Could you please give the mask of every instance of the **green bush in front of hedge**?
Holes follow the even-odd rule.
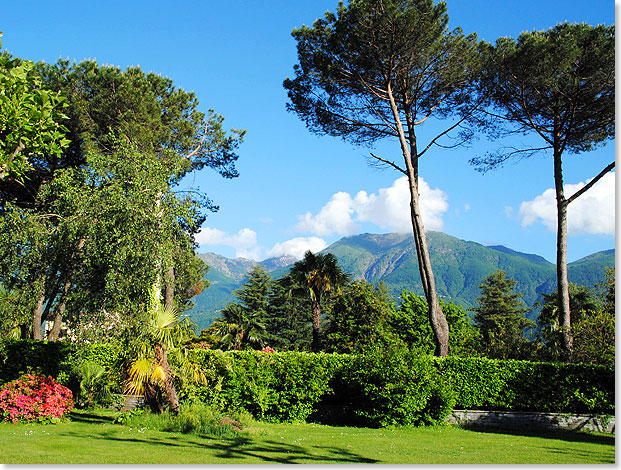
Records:
[[[391,425],[433,425],[442,423],[451,412],[455,403],[455,397],[453,391],[434,366],[431,357],[418,355],[403,349],[394,350],[378,350],[355,356],[348,366],[340,370],[342,390],[334,390],[346,398],[355,415],[366,425],[383,427]]]
[[[614,367],[605,365],[532,362],[513,360],[498,360],[483,358],[469,358],[448,357],[433,359],[441,375],[445,378],[456,394],[456,407],[460,409],[472,409],[518,411],[596,413],[614,413],[615,394]]]

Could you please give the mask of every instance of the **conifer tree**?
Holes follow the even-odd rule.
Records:
[[[521,299],[522,293],[513,292],[517,282],[511,278],[507,278],[507,272],[498,270],[486,278],[480,285],[481,295],[477,300],[479,307],[473,308],[475,325],[480,329],[482,350],[488,357],[499,358],[523,358],[528,341],[524,336],[526,328],[535,326],[534,322],[524,317],[524,313],[528,311]]]

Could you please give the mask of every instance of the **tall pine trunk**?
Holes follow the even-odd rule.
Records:
[[[564,194],[562,170],[562,163],[560,151],[555,143],[554,156],[554,171],[557,211],[557,255],[556,259],[557,281],[557,299],[559,319],[559,323],[562,335],[563,355],[563,360],[568,361],[572,361],[573,351],[573,336],[571,330],[571,316],[569,300],[569,286],[567,264],[567,210],[568,204]]]
[[[413,134],[413,129],[410,129],[410,144],[408,145],[398,109],[392,91],[390,83],[388,83],[387,90],[395,125],[398,132],[401,147],[406,166],[409,185],[411,216],[415,246],[419,263],[419,270],[422,284],[428,306],[429,318],[434,337],[435,347],[435,355],[443,357],[448,355],[449,345],[449,327],[438,300],[435,284],[435,280],[429,254],[426,236],[420,210],[418,184],[418,158],[415,138]]]

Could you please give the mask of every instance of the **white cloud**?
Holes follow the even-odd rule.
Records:
[[[341,192],[334,194],[328,203],[314,217],[310,212],[298,217],[299,221],[295,228],[298,231],[323,236],[330,235],[334,233],[344,236],[353,234],[359,230],[357,222],[370,222],[385,230],[400,232],[407,232],[411,230],[410,206],[410,200],[407,176],[403,176],[395,181],[391,187],[379,189],[377,193],[370,194],[361,190],[353,199],[349,193]],[[443,225],[442,216],[448,209],[447,196],[441,189],[432,189],[423,179],[419,177],[419,187],[421,211],[425,228],[433,230],[440,230]]]
[[[255,260],[259,260],[260,248],[257,242],[257,236],[256,232],[248,228],[244,228],[240,230],[235,234],[228,234],[220,230],[207,227],[203,227],[196,235],[196,241],[200,246],[211,245],[222,245],[234,248],[236,253],[235,257],[241,257]]]
[[[611,235],[615,233],[615,172],[607,174],[593,186],[569,205],[567,217],[569,235],[588,234],[602,234]],[[555,190],[551,188],[546,190],[540,195],[529,201],[522,202],[519,212],[522,226],[528,226],[536,222],[542,223],[549,231],[556,231],[557,225]],[[577,191],[584,187],[585,183],[581,182],[577,184],[568,184],[564,186],[565,196],[569,197]]]
[[[286,241],[282,243],[277,243],[267,254],[268,257],[292,256],[298,260],[304,258],[304,253],[309,250],[316,253],[327,247],[327,243],[323,239],[316,237],[298,237]]]
[[[342,192],[338,192],[332,196],[326,205],[322,208],[318,214],[314,216],[309,212],[302,216],[298,216],[299,221],[295,228],[299,232],[313,233],[320,236],[326,236],[335,233],[342,235],[351,235],[357,231],[357,227],[351,218],[354,211],[352,198],[348,193]]]

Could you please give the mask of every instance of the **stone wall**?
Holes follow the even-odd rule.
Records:
[[[448,423],[464,426],[513,429],[519,428],[556,430],[554,429],[596,431],[608,433],[615,433],[615,416],[603,415],[576,415],[564,413],[545,413],[511,412],[468,410],[454,410],[448,419]]]

